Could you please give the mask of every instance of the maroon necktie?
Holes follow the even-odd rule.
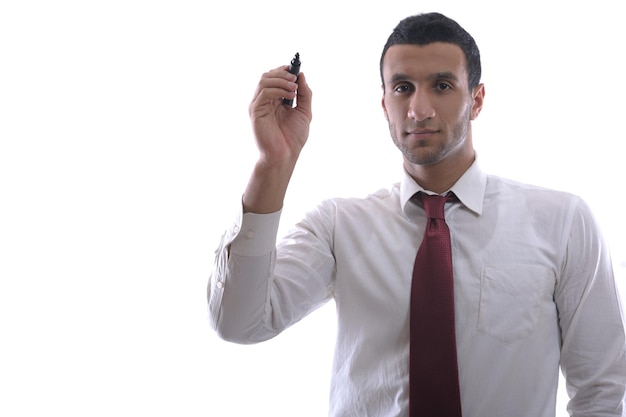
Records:
[[[450,234],[444,218],[444,203],[455,198],[451,193],[449,197],[419,193],[418,197],[422,203],[428,218],[424,237],[415,260],[411,293],[410,337],[410,354],[409,405],[410,417],[461,417],[460,393],[458,379],[454,308],[454,293]]]

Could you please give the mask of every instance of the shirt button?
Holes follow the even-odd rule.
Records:
[[[240,226],[236,225],[233,227],[233,231],[236,233],[240,232],[239,231],[239,227]]]
[[[222,289],[224,285],[222,281],[217,281],[215,286],[217,287],[215,288]]]

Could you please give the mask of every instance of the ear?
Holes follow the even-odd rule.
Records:
[[[471,121],[477,118],[482,109],[484,100],[485,92],[484,84],[481,83],[474,88],[473,95],[473,101],[471,113]]]
[[[386,108],[385,99],[385,95],[384,86],[382,86],[382,94],[381,103],[383,110],[385,119],[389,122],[389,118],[388,113]]]

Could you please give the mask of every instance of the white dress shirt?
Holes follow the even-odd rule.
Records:
[[[514,182],[482,173],[476,162],[452,188],[460,202],[446,204],[445,213],[452,240],[459,377],[464,417],[554,417],[560,365],[565,376],[571,416],[623,416],[626,379],[625,338],[621,307],[608,250],[588,206],[578,196]],[[333,417],[385,417],[408,416],[409,301],[413,262],[425,229],[426,215],[413,196],[422,188],[406,174],[402,182],[361,199],[333,199],[321,203],[276,244],[280,214],[242,214],[223,235],[208,288],[210,322],[222,338],[239,343],[254,343],[269,339],[333,298],[337,306],[338,330],[332,374],[329,415]]]

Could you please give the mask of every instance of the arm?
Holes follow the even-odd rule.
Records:
[[[242,199],[243,211],[235,223],[224,235],[216,253],[215,266],[209,281],[208,294],[210,320],[212,325],[224,339],[242,343],[257,342],[271,337],[278,332],[263,325],[267,297],[276,255],[275,247],[280,211],[289,181],[299,155],[307,139],[311,117],[311,91],[302,72],[298,78],[289,72],[286,65],[263,74],[249,108],[253,131],[259,151],[259,156]],[[282,98],[294,98],[297,94],[297,106],[293,108],[282,104]]]
[[[561,364],[570,398],[568,410],[573,417],[595,417],[622,416],[624,412],[624,398],[626,379],[626,357],[624,327],[622,315],[622,305],[615,282],[608,248],[588,207],[580,201],[573,214],[571,228],[566,246],[566,262],[555,294],[562,334]]]

